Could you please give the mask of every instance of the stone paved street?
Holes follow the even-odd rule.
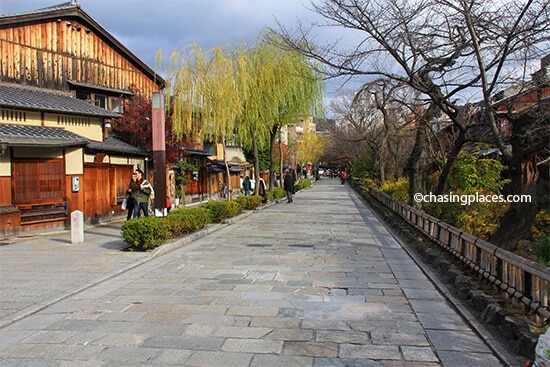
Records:
[[[84,245],[69,245],[61,240],[48,252],[46,239],[40,251],[33,252],[40,246],[36,240],[0,246],[1,266],[0,310],[3,322],[0,326],[0,366],[129,366],[248,366],[252,367],[347,366],[426,366],[504,366],[463,320],[349,186],[341,186],[338,180],[326,178],[296,195],[293,204],[282,201],[183,245],[168,244],[161,255],[121,253],[114,245],[101,247],[102,236],[98,233],[88,236]],[[43,290],[50,275],[54,282],[49,290]],[[99,264],[94,268],[94,243]]]

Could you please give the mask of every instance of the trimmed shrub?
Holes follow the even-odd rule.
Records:
[[[211,212],[205,208],[201,207],[196,208],[175,210],[170,212],[166,219],[166,228],[169,233],[169,238],[174,238],[186,235],[200,230],[206,226],[207,224],[211,222]]]
[[[242,211],[241,207],[237,202],[233,201],[223,201],[211,201],[201,205],[204,208],[210,212],[210,217],[212,222],[216,223],[220,223],[231,217],[238,215]]]
[[[277,187],[272,190],[274,191],[268,191],[268,195],[271,193],[273,195],[272,199],[269,199],[270,200],[277,200],[285,197],[286,195],[284,188],[280,187]],[[269,198],[269,196],[267,197]]]
[[[311,179],[307,178],[306,178],[298,181],[295,186],[297,191],[300,190],[310,187],[311,187],[312,183]]]
[[[168,232],[166,229],[164,218],[152,217],[141,217],[122,223],[121,235],[124,240],[138,250],[145,251],[150,250],[162,244],[168,237]]]
[[[251,196],[240,196],[235,199],[235,202],[244,210],[253,210],[262,205],[263,199],[263,197],[255,195]]]

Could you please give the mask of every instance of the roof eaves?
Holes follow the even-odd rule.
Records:
[[[77,115],[110,118],[119,118],[120,114],[109,111],[73,97],[70,94],[33,87],[22,86],[14,84],[0,83],[0,107],[9,108],[72,114]]]

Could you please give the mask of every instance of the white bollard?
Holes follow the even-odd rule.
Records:
[[[84,226],[83,211],[76,210],[71,213],[71,244],[75,244],[84,242]]]

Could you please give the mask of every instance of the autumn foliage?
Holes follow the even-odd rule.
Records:
[[[152,106],[151,100],[140,93],[137,89],[133,88],[134,95],[129,99],[125,101],[125,105],[124,112],[121,118],[113,124],[113,132],[116,137],[130,144],[148,151],[152,151],[152,130],[151,126]],[[186,155],[182,149],[191,146],[184,137],[180,139],[172,132],[172,120],[169,114],[165,118],[166,153],[166,161],[170,163],[175,163],[181,159]]]

